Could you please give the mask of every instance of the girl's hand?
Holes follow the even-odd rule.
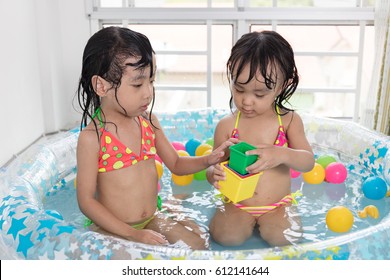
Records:
[[[251,150],[246,152],[246,155],[257,155],[258,157],[257,161],[251,165],[246,168],[249,173],[258,173],[268,169],[271,169],[283,163],[283,156],[286,151],[284,147],[280,147],[272,145],[263,144],[257,146],[257,149]]]
[[[225,154],[225,150],[229,148],[231,146],[238,143],[238,139],[232,138],[231,138],[224,142],[209,155],[208,156],[207,161],[210,166],[218,163],[221,162],[221,161],[226,153]]]
[[[217,164],[213,166],[213,171],[212,175],[213,181],[215,183],[211,184],[217,189],[221,188],[220,187],[218,183],[219,181],[223,181],[226,180],[226,175],[224,170],[223,169],[221,165]]]
[[[141,230],[134,230],[134,232],[131,237],[127,237],[126,239],[152,245],[165,245],[169,244],[164,235],[161,234],[152,230],[147,229],[143,229]]]

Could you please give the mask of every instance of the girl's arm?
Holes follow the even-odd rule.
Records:
[[[154,231],[136,230],[129,225],[120,220],[115,216],[103,205],[95,198],[97,183],[98,169],[99,145],[95,131],[87,130],[83,130],[80,134],[77,147],[77,188],[76,186],[78,203],[81,211],[95,223],[107,231],[124,238],[146,243],[151,244],[161,244],[166,243],[165,238],[160,234]]]
[[[229,125],[228,117],[224,117],[216,126],[216,128],[214,134],[214,143],[215,147],[217,147],[227,140],[230,136]],[[222,180],[222,181],[226,179],[226,175],[223,169],[220,165],[216,164],[211,166],[207,169],[206,175],[208,182],[214,186],[214,187],[219,188],[218,184],[218,181]],[[221,162],[225,161],[229,159],[230,153],[228,152],[221,158]],[[237,144],[237,139],[235,139],[235,140]]]
[[[179,156],[174,148],[168,139],[163,131],[159,122],[157,118],[153,114],[152,118],[152,122],[155,127],[154,131],[156,136],[156,142],[155,140],[158,155],[171,172],[177,175],[181,175],[192,174],[200,171],[205,169],[211,165],[218,163],[223,159],[227,149],[231,145],[237,142],[235,139],[228,139],[223,142],[218,144],[214,143],[215,147],[217,147],[210,155],[202,156],[193,156],[187,157]]]

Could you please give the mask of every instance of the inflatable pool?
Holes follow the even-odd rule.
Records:
[[[390,182],[390,144],[389,137],[370,131],[354,123],[313,117],[302,115],[307,136],[317,154],[332,154],[340,161],[344,162],[350,176],[354,179],[336,187],[328,185],[316,186],[307,185],[299,178],[293,180],[292,188],[301,190],[303,194],[300,204],[309,211],[304,215],[317,215],[316,222],[304,222],[304,228],[311,229],[314,225],[317,230],[312,232],[313,237],[303,242],[283,247],[258,246],[238,248],[225,248],[215,246],[210,250],[194,251],[178,246],[163,247],[159,246],[151,246],[110,237],[86,230],[83,226],[83,217],[78,210],[73,184],[76,172],[76,148],[78,129],[58,133],[52,136],[44,137],[27,149],[6,166],[0,168],[0,259],[390,259],[390,225],[389,204],[390,198],[386,197],[373,201],[367,200],[361,190],[361,181],[371,176],[381,177],[389,186]],[[157,113],[169,139],[173,141],[185,141],[189,139],[207,139],[212,137],[216,122],[228,111],[202,109],[197,111],[170,113]],[[349,232],[341,234],[330,233],[325,224],[326,207],[346,204],[356,205],[356,209],[351,209],[357,223],[363,226],[356,226]],[[380,211],[380,219],[374,221],[357,218],[356,211],[365,204],[377,204]],[[169,171],[164,173],[162,183],[166,198],[177,189],[170,180]],[[203,195],[212,197],[211,193],[216,191],[202,182],[207,191]],[[320,204],[308,203],[310,197],[321,198]],[[191,204],[191,192],[181,187],[190,197],[186,204]],[[59,200],[52,202],[58,196]]]

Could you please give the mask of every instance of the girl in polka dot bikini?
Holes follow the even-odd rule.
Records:
[[[295,92],[299,79],[292,49],[288,42],[276,32],[268,31],[248,33],[241,37],[233,47],[227,63],[228,77],[232,96],[230,102],[232,113],[224,117],[217,125],[214,136],[215,145],[221,144],[231,137],[244,141],[257,148],[246,153],[250,155],[258,155],[258,160],[247,168],[247,173],[261,173],[253,197],[234,204],[225,198],[222,205],[218,208],[210,224],[211,237],[217,242],[226,246],[239,245],[252,236],[254,229],[257,228],[263,240],[272,245],[277,246],[289,244],[300,238],[300,221],[287,209],[294,199],[291,193],[290,168],[303,172],[312,170],[314,163],[314,158],[312,150],[305,136],[302,121],[299,115],[283,105]],[[226,175],[220,164],[208,168],[208,179],[215,187],[219,188],[218,181],[225,180]],[[226,153],[224,161],[230,157]]]
[[[192,221],[183,219],[175,220],[165,212],[159,210],[161,205],[158,198],[158,176],[155,163],[156,152],[167,166],[174,174],[183,175],[197,172],[219,162],[227,149],[235,140],[224,141],[211,155],[200,157],[180,157],[166,137],[156,117],[151,113],[154,102],[154,83],[156,68],[154,52],[147,37],[126,28],[108,27],[97,32],[89,40],[84,50],[81,76],[78,89],[78,101],[83,111],[82,120],[82,130],[79,136],[77,151],[77,197],[80,209],[91,221],[90,229],[103,233],[147,244],[171,244],[181,240],[193,249],[203,249],[207,247],[208,234]],[[151,104],[150,112],[146,111]]]

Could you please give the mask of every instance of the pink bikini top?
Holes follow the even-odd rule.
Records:
[[[141,134],[141,148],[138,155],[137,154],[121,142],[113,135],[109,131],[105,130],[101,122],[101,140],[99,156],[98,172],[107,172],[123,168],[134,165],[140,161],[154,158],[156,154],[155,141],[155,135],[152,129],[145,119],[140,116],[138,118],[140,124]]]
[[[278,119],[279,123],[278,134],[274,143],[275,146],[279,146],[288,147],[288,143],[284,127],[281,120],[280,111],[278,107],[276,107]],[[238,111],[234,128],[230,137],[238,139],[239,136],[238,125],[239,120],[240,116],[240,111]]]

